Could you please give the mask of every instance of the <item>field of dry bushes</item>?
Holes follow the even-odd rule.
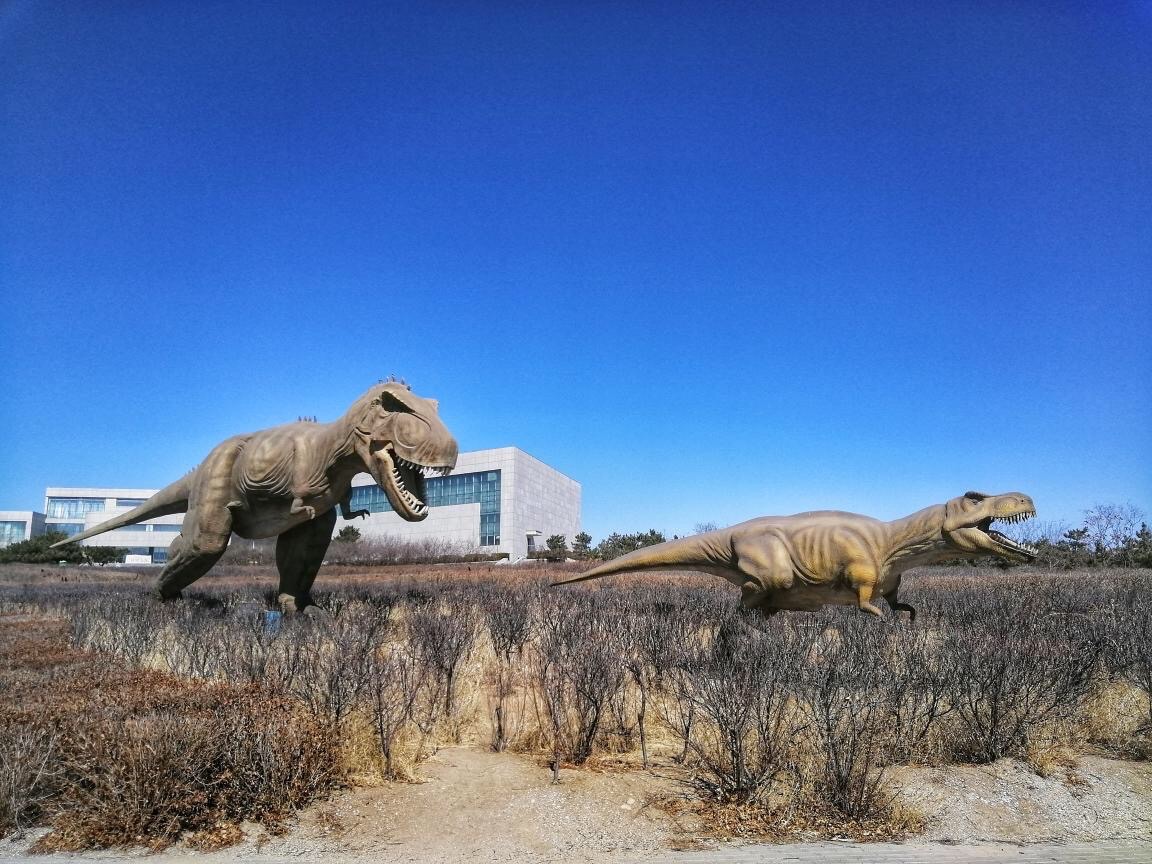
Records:
[[[36,824],[52,828],[38,843],[45,850],[142,844],[160,847],[181,838],[207,849],[236,840],[241,822],[260,822],[274,832],[292,812],[341,785],[409,780],[436,747],[462,741],[529,753],[559,765],[638,771],[651,764],[679,766],[690,793],[678,804],[752,830],[786,835],[781,826],[855,825],[877,837],[914,829],[917,816],[897,806],[889,774],[899,764],[987,763],[1009,755],[1075,783],[1075,754],[1095,752],[1142,760],[1152,755],[1152,571],[1127,569],[1050,573],[966,567],[923,569],[907,577],[904,598],[919,609],[918,619],[880,621],[848,608],[765,619],[738,610],[735,590],[709,577],[625,577],[573,588],[547,588],[564,568],[470,566],[327,569],[317,583],[323,612],[287,619],[272,612],[276,579],[268,566],[228,566],[198,583],[183,602],[162,605],[149,595],[151,573],[11,565],[0,568],[0,836]]]

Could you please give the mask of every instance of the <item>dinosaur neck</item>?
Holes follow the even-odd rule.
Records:
[[[888,541],[887,559],[890,566],[900,571],[934,560],[943,548],[942,533],[945,511],[944,505],[934,505],[902,518],[887,523]]]
[[[330,444],[333,461],[348,458],[353,458],[362,463],[357,453],[356,444],[356,420],[350,412],[329,425],[332,438]],[[362,470],[367,471],[367,465]]]

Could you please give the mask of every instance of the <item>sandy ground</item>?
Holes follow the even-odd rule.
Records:
[[[459,747],[443,749],[420,769],[423,781],[343,792],[301,814],[287,836],[269,837],[257,828],[238,846],[206,855],[178,848],[152,858],[158,864],[319,860],[464,864],[530,864],[732,860],[829,860],[826,843],[775,848],[715,846],[682,854],[673,850],[693,840],[662,811],[645,803],[653,795],[680,789],[671,773],[564,770],[557,786],[545,764],[520,756]],[[1084,757],[1073,773],[1041,778],[1022,765],[1005,759],[993,765],[903,770],[897,777],[907,799],[930,819],[924,836],[905,846],[877,846],[875,860],[905,861],[910,853],[925,859],[993,860],[1005,846],[1041,842],[1104,844],[1109,856],[1118,842],[1138,851],[1100,860],[1152,860],[1152,818],[1152,765]],[[143,853],[105,852],[78,856],[39,856],[37,861],[120,860]],[[20,860],[34,836],[0,842],[0,860]],[[865,857],[869,847],[856,847]]]
[[[443,862],[511,862],[640,861],[668,849],[672,826],[660,813],[643,805],[648,794],[669,784],[644,772],[623,774],[580,770],[561,770],[559,784],[552,784],[551,771],[537,760],[464,748],[446,748],[421,767],[422,784],[397,784],[345,793],[303,815],[297,828],[289,837],[266,844],[266,853],[292,855],[298,850],[339,852],[343,855],[363,855],[382,862],[436,861]]]

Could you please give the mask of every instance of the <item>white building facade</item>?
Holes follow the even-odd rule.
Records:
[[[4,547],[9,545],[27,540],[44,533],[45,514],[37,511],[0,511],[0,547]]]
[[[45,531],[62,533],[72,536],[122,514],[143,503],[158,490],[133,488],[48,487],[45,496]],[[139,525],[126,526],[84,541],[81,545],[108,546],[127,549],[126,564],[166,563],[168,547],[180,531],[183,513],[158,518]]]
[[[479,552],[506,554],[513,562],[546,545],[547,537],[564,534],[570,546],[581,527],[581,484],[516,447],[459,453],[456,469],[448,476],[426,478],[426,497],[430,514],[420,522],[407,522],[394,513],[383,492],[366,473],[353,480],[351,510],[369,510],[369,516],[349,521],[338,519],[335,532],[353,524],[365,539],[388,536],[403,540],[434,539]],[[74,535],[132,509],[158,490],[50,487],[46,490],[44,530]],[[179,532],[183,514],[178,514],[115,530],[84,541],[86,545],[114,546],[129,549],[128,563],[164,563],[170,543]]]

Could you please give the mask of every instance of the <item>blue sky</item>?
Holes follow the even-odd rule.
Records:
[[[42,3],[17,0],[0,6],[0,372],[4,379],[0,508],[39,508],[46,485],[162,486],[195,465],[222,437],[312,415],[334,420],[370,383],[394,373],[436,399],[463,449],[517,445],[582,482],[586,531],[691,530],[694,524],[829,507],[895,517],[970,489],[1031,492],[1044,519],[1074,521],[1092,504],[1131,502],[1152,515],[1152,2],[797,3]]]

